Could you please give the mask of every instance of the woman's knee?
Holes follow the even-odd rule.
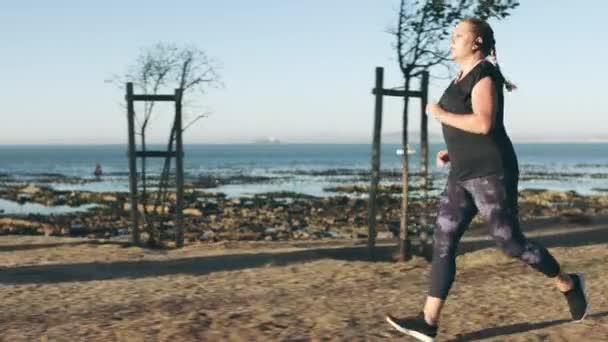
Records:
[[[457,231],[460,224],[460,220],[454,219],[447,215],[441,215],[437,218],[436,227],[436,235],[447,236],[454,235]]]
[[[455,253],[457,243],[458,239],[458,222],[445,218],[440,217],[437,222],[436,228],[434,232],[434,254],[438,257],[443,258],[450,255]]]
[[[502,236],[498,235],[493,235],[494,239],[498,248],[506,255],[513,258],[520,258],[524,253],[526,249],[524,241],[519,241],[510,236],[507,239]]]

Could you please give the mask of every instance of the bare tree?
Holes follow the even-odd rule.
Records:
[[[509,16],[509,12],[519,6],[519,2],[515,0],[400,0],[397,27],[391,32],[395,37],[398,63],[404,79],[404,88],[407,94],[412,85],[412,80],[421,75],[425,71],[437,66],[449,67],[448,61],[449,55],[446,42],[451,28],[461,19],[468,16],[475,16],[484,19],[494,18],[503,19]],[[407,236],[408,218],[408,153],[402,153],[402,203],[400,231],[400,254],[404,259],[409,259],[409,241]],[[403,151],[407,151],[408,139],[408,113],[409,97],[404,96],[402,144]]]
[[[175,88],[182,89],[182,97],[180,101],[186,104],[191,103],[195,92],[205,93],[208,88],[222,85],[218,72],[218,62],[211,58],[202,50],[193,46],[179,46],[175,44],[159,43],[153,46],[144,48],[134,63],[130,66],[126,75],[117,80],[122,85],[126,81],[131,81],[141,94],[155,95],[161,92],[172,93]],[[142,187],[140,203],[143,207],[144,225],[149,234],[149,243],[153,245],[159,241],[150,222],[146,219],[148,215],[147,207],[149,194],[147,190],[146,169],[146,157],[141,157],[141,181]],[[153,117],[156,102],[150,101],[145,101],[142,115],[135,115],[140,130],[136,133],[140,136],[141,150],[146,152],[146,130]],[[167,156],[160,179],[158,195],[152,213],[156,214],[158,206],[163,203],[166,198],[168,178],[171,163],[171,159]],[[167,145],[168,152],[172,152],[176,131],[175,123],[171,129],[169,141]],[[190,123],[186,124],[184,130],[191,126],[194,122],[207,115],[208,114],[196,114]]]

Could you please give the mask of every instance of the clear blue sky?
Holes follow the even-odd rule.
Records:
[[[386,31],[396,20],[397,0],[302,0],[142,1],[44,1],[22,0],[6,2],[0,12],[0,66],[2,73],[0,143],[124,143],[126,139],[126,117],[121,105],[122,91],[103,81],[115,74],[122,74],[142,48],[160,41],[194,44],[222,62],[221,75],[226,88],[211,90],[201,101],[213,114],[188,130],[185,142],[247,142],[258,137],[273,136],[287,142],[326,141],[342,142],[370,141],[373,121],[373,98],[371,92],[375,66],[385,66],[387,86],[399,86],[400,80],[392,47],[393,39]],[[521,87],[507,97],[506,125],[514,140],[530,139],[577,140],[598,137],[608,138],[608,117],[605,103],[608,72],[604,61],[608,53],[605,37],[608,2],[603,0],[571,1],[524,1],[511,17],[502,22],[494,22],[499,58],[506,74]],[[385,100],[384,132],[400,131],[400,101],[394,98]],[[169,128],[169,116],[161,116],[152,123],[151,140],[164,141]],[[448,80],[434,80],[430,98],[438,99]],[[411,122],[412,130],[418,130],[418,115]],[[439,125],[432,121],[430,131],[439,132]]]

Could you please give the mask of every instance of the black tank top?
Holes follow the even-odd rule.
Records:
[[[513,176],[519,176],[518,163],[513,146],[506,132],[503,121],[504,109],[503,80],[494,64],[484,60],[476,65],[473,69],[458,82],[453,81],[445,91],[440,100],[439,105],[450,113],[464,115],[473,113],[471,97],[472,90],[476,83],[485,77],[491,77],[495,83],[497,98],[497,105],[494,123],[488,135],[471,133],[442,123],[442,128],[450,159],[450,178],[462,180],[498,174]]]

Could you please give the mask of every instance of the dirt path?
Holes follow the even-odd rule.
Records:
[[[345,341],[409,340],[391,330],[383,320],[383,313],[411,314],[419,310],[427,290],[430,266],[420,258],[408,263],[352,261],[335,258],[298,262],[235,265],[243,262],[242,253],[267,252],[260,246],[236,253],[242,256],[238,259],[222,256],[238,252],[232,248],[193,246],[177,251],[150,251],[113,244],[92,244],[73,239],[58,239],[34,237],[0,237],[0,297],[3,305],[0,311],[0,341]],[[441,322],[440,341],[608,341],[608,244],[599,243],[590,245],[550,248],[566,270],[585,272],[594,312],[582,323],[570,323],[565,301],[548,280],[528,267],[505,257],[493,249],[484,249],[458,257],[458,275]],[[293,248],[285,248],[278,256],[288,258]],[[254,260],[256,254],[247,254],[245,260]],[[181,272],[186,263],[190,272]],[[196,265],[200,265],[200,272],[194,272]],[[204,263],[216,263],[215,268]]]

